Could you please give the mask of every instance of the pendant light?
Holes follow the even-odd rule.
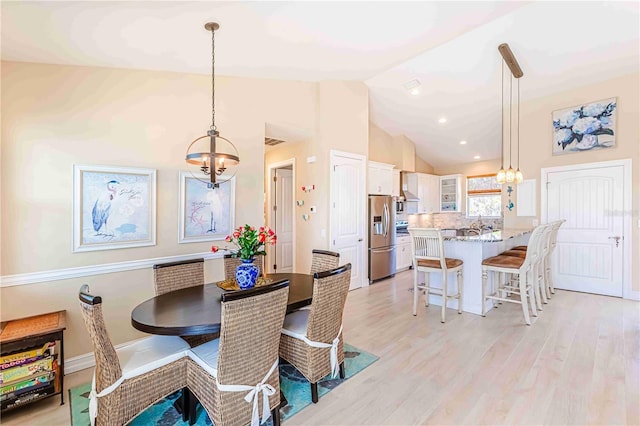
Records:
[[[505,177],[503,182],[498,181],[498,183],[512,183],[514,182],[521,183],[523,179],[522,173],[519,169],[519,104],[520,100],[519,81],[518,79],[524,75],[508,44],[504,43],[498,46],[498,49],[504,60],[511,72],[509,83],[509,160],[510,164],[505,173]],[[516,128],[517,126],[518,166],[517,170],[514,170],[511,163],[512,157],[512,143],[511,145],[512,125],[513,95],[512,84],[514,77],[518,82],[518,97],[517,101],[518,111]],[[504,109],[504,95],[502,105]],[[504,89],[504,81],[503,83],[503,91]],[[502,168],[498,173],[502,172]]]
[[[517,120],[516,118],[517,130],[516,134],[517,136],[517,164],[518,166],[515,173],[515,182],[518,184],[522,183],[524,179],[522,173],[519,168],[520,149],[519,145],[520,137],[520,128],[519,124],[520,118],[520,88],[519,79],[517,79],[517,91],[518,95],[517,100]]]
[[[185,160],[190,165],[200,170],[201,174],[192,173],[194,177],[206,183],[211,187],[216,188],[222,183],[229,181],[235,175],[239,161],[238,151],[231,141],[221,136],[215,124],[215,31],[219,29],[219,24],[213,22],[209,22],[204,26],[206,30],[211,31],[212,39],[212,123],[206,135],[197,138],[188,146]],[[203,173],[208,179],[201,178]]]

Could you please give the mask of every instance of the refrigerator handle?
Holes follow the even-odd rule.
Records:
[[[388,208],[387,204],[384,204],[383,213],[384,236],[386,237],[388,236],[389,224],[389,215]]]

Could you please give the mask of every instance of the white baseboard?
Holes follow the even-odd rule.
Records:
[[[65,375],[69,374],[86,369],[95,367],[95,361],[94,352],[84,354],[66,359],[65,362],[64,369]],[[145,338],[135,339],[115,346],[116,350],[123,347]]]
[[[636,301],[640,301],[640,291],[629,291],[625,296],[624,294],[624,299],[634,300]]]

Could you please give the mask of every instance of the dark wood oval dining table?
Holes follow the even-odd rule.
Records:
[[[134,328],[147,333],[159,335],[176,335],[181,336],[219,333],[221,320],[221,302],[222,296],[225,291],[213,283],[196,286],[166,293],[144,301],[134,308],[131,314],[131,322]],[[313,291],[313,276],[308,274],[290,273],[277,273],[264,275],[275,283],[289,280],[289,293],[287,305],[287,314],[311,303]],[[252,291],[250,290],[235,290],[239,291]]]

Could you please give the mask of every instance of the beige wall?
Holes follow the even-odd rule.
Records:
[[[415,171],[417,172],[431,174],[437,174],[437,173],[432,165],[423,160],[419,157],[416,154],[415,159]]]
[[[371,161],[393,164],[399,169],[403,171],[413,172],[434,173],[433,167],[415,154],[415,143],[403,135],[392,136],[373,123],[369,121],[369,138],[368,159]]]
[[[640,128],[638,118],[640,114],[640,74],[636,73],[591,85],[524,102],[521,106],[521,116],[520,167],[526,179],[537,179],[537,198],[538,218],[540,218],[540,174],[542,168],[632,158],[632,230],[632,247],[633,281],[634,292],[640,290],[640,262],[637,262],[639,249],[638,214],[640,203]],[[552,111],[617,96],[616,147],[608,149],[553,156],[552,151],[553,139],[551,121]],[[517,217],[515,211],[505,213],[505,227],[521,227],[530,226],[533,218]],[[517,147],[514,146],[514,156],[517,156]]]
[[[309,143],[309,141],[302,142],[291,142],[278,145],[272,149],[267,150],[265,157],[265,186],[272,185],[268,178],[268,165],[291,159],[295,159],[295,183],[294,200],[302,200],[306,198],[306,193],[301,192],[301,187],[307,185],[309,181],[309,170],[310,166],[306,161]],[[295,271],[301,272],[310,270],[312,243],[306,236],[308,232],[302,217],[303,214],[309,214],[310,205],[305,201],[304,206],[296,206],[294,209],[296,236],[294,243],[296,248],[295,253]],[[273,224],[273,220],[271,217],[271,210],[267,207],[267,223]],[[268,193],[268,188],[265,188],[265,192]]]
[[[185,169],[183,159],[188,144],[210,127],[211,97],[210,77],[176,73],[2,62],[2,106],[1,211],[1,272],[5,276],[209,251],[211,243],[178,244],[178,171]],[[221,133],[236,144],[241,159],[236,188],[236,224],[262,224],[264,192],[264,135],[266,122],[281,123],[304,129],[314,128],[317,116],[331,110],[331,102],[343,105],[323,121],[323,140],[334,139],[333,143],[320,150],[327,182],[328,147],[355,148],[366,153],[368,118],[366,87],[351,83],[343,85],[337,82],[321,88],[315,83],[289,82],[216,76],[216,123]],[[157,169],[157,245],[150,247],[80,253],[72,253],[73,164],[143,167]],[[2,320],[62,309],[68,310],[67,358],[91,351],[77,305],[77,292],[82,283],[90,284],[94,293],[103,296],[107,321],[113,341],[117,344],[142,336],[130,326],[130,312],[134,306],[153,295],[152,270],[138,270],[1,288],[0,303]],[[222,278],[221,260],[212,260],[205,263],[207,281]],[[317,206],[328,197],[323,176],[315,178],[323,185]],[[326,98],[321,112],[317,100],[318,91]],[[311,225],[301,231],[312,233]],[[328,226],[325,213],[322,226]],[[356,105],[357,113],[350,113]]]

